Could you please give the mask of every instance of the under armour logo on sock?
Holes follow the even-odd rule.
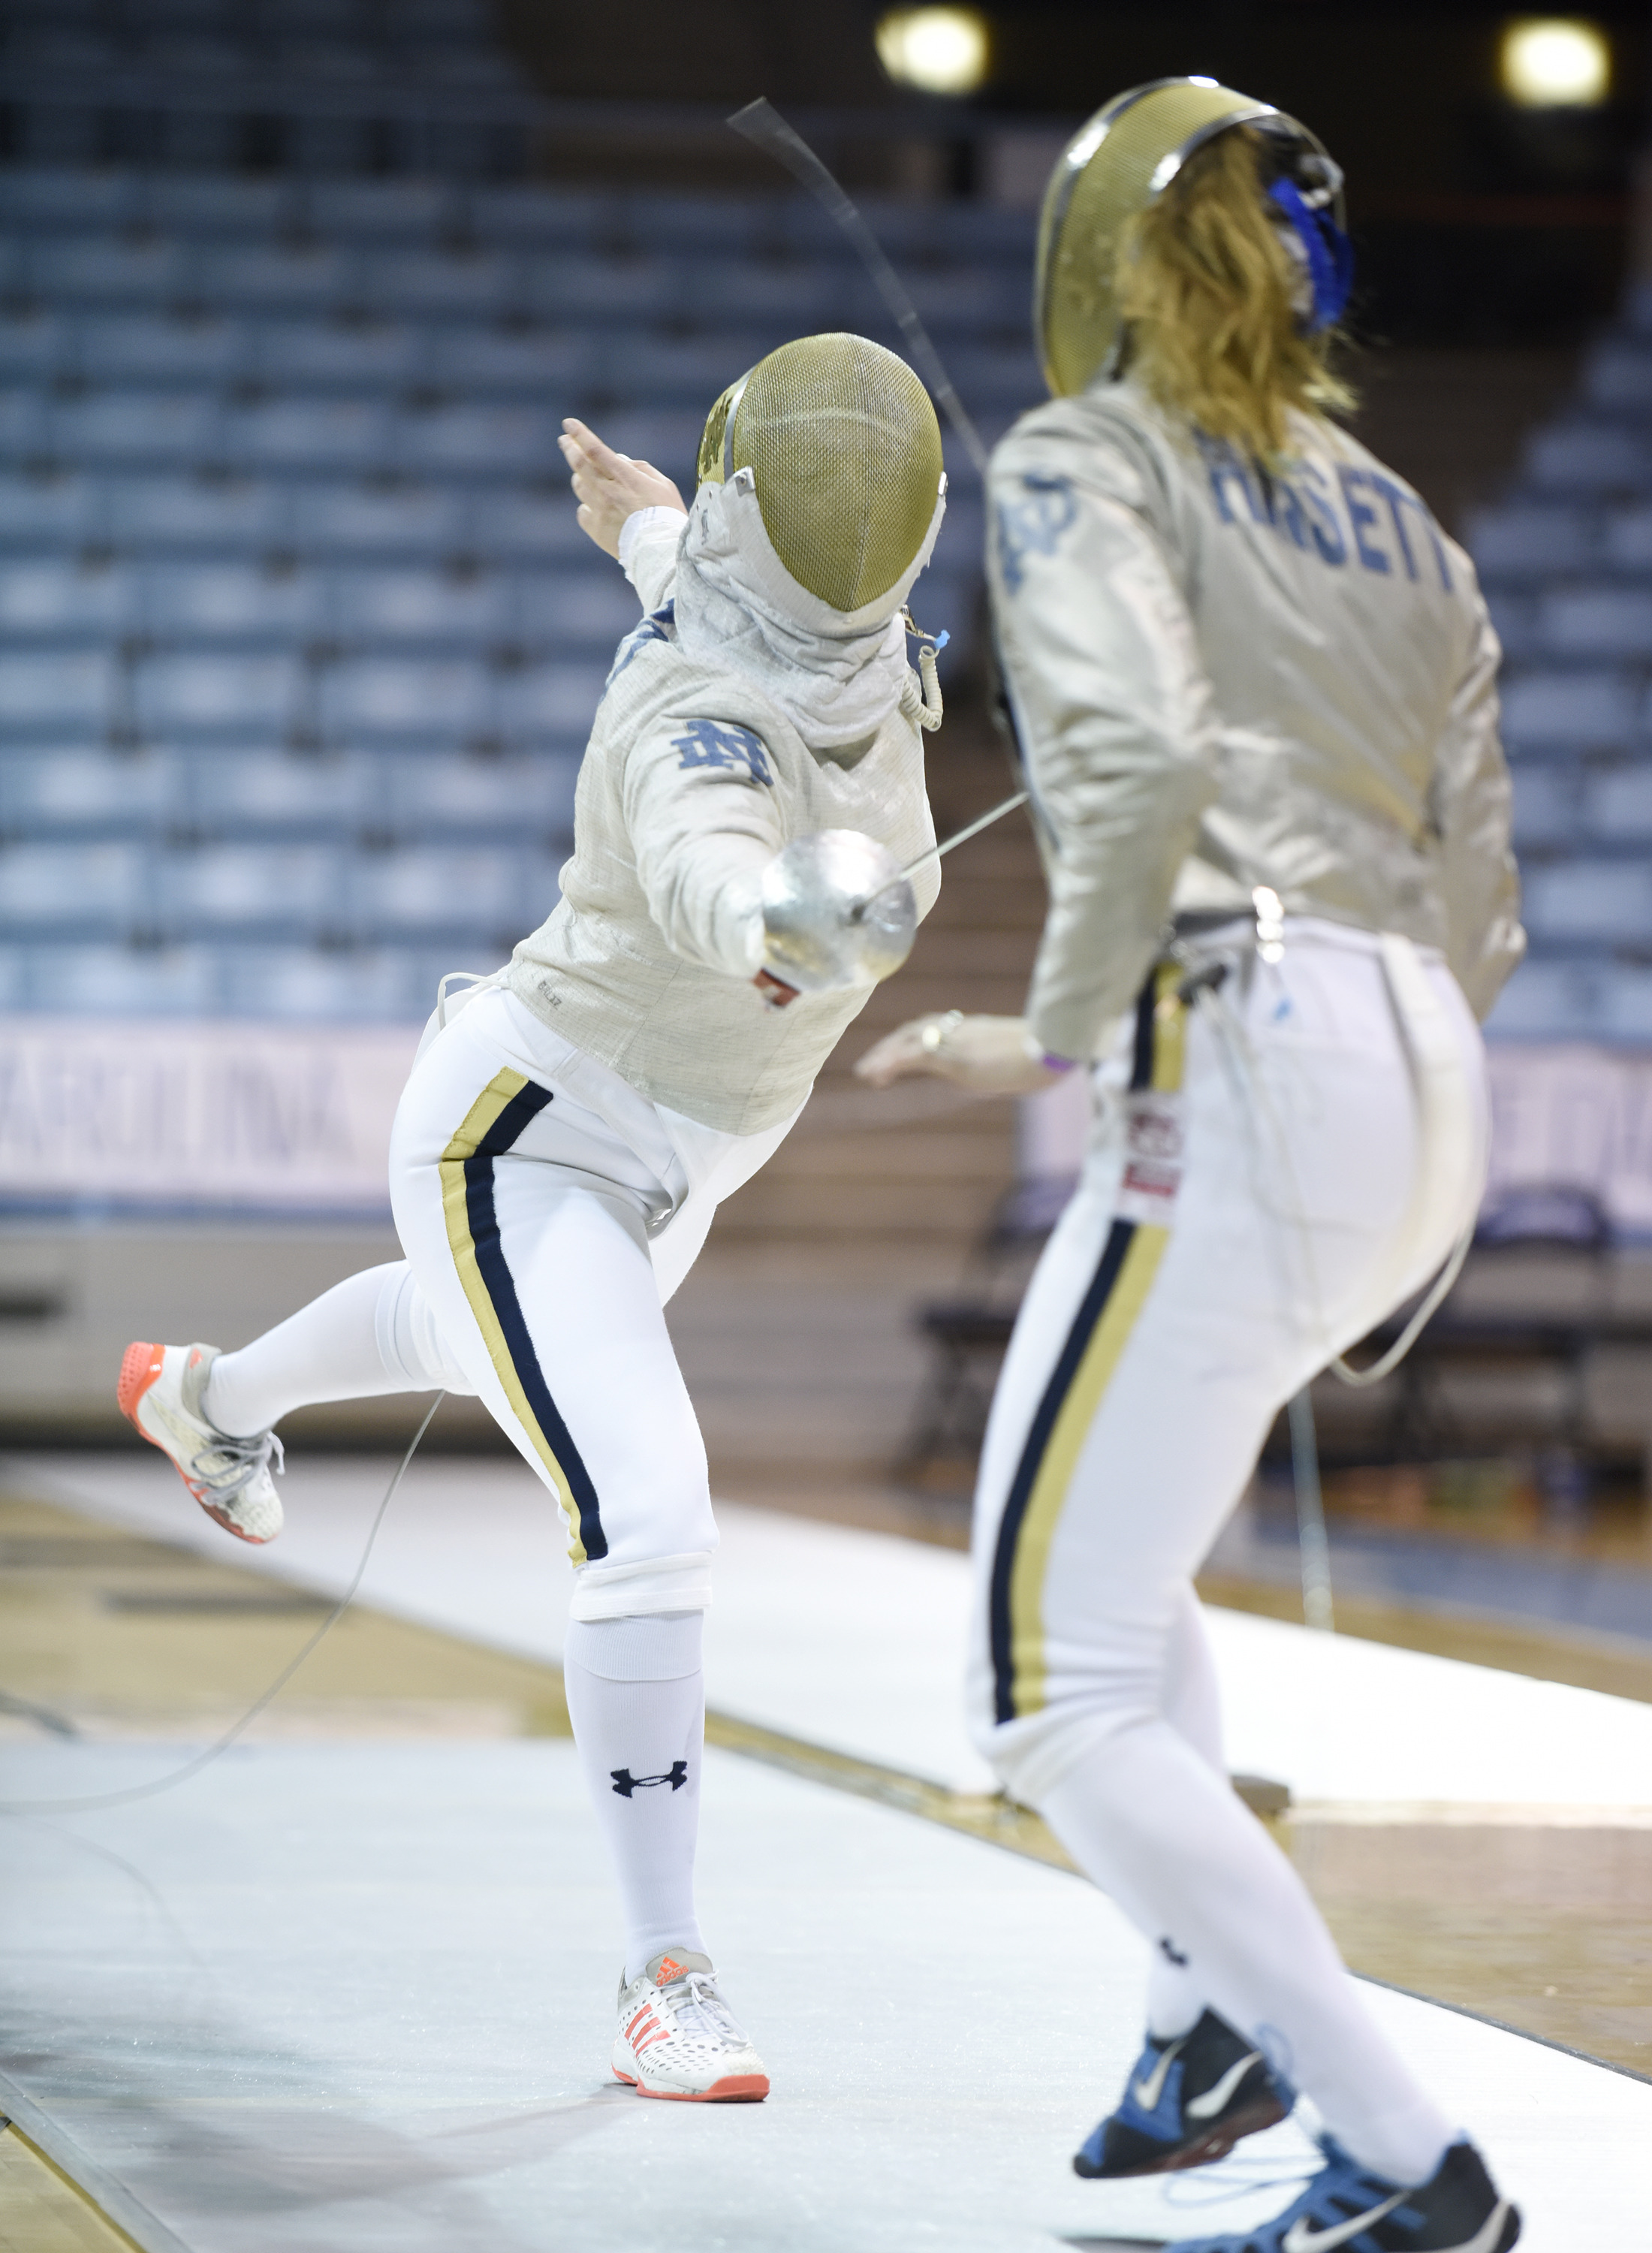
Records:
[[[673,1792],[684,1786],[687,1780],[687,1762],[678,1759],[666,1773],[638,1778],[633,1776],[628,1768],[610,1771],[615,1793],[629,1799],[636,1789],[668,1784]]]
[[[1168,1936],[1161,1936],[1157,1944],[1160,1951],[1170,1964],[1179,1968],[1186,1968],[1189,1958],[1176,1949]]]

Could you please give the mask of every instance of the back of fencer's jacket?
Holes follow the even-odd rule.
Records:
[[[904,865],[936,841],[925,791],[917,678],[866,746],[817,752],[749,674],[692,661],[677,645],[672,602],[661,601],[620,645],[582,764],[575,795],[574,852],[559,874],[562,897],[547,921],[517,947],[508,975],[511,990],[561,1035],[615,1071],[647,1099],[724,1132],[756,1133],[779,1123],[800,1106],[823,1063],[868,997],[871,988],[800,996],[778,1011],[750,983],[763,959],[758,885],[767,861],[793,837],[829,827],[855,828],[882,842]],[[934,861],[912,878],[921,916],[939,894]]]
[[[1276,473],[1186,434],[1127,380],[1036,408],[995,450],[990,476],[988,563],[1000,659],[1044,836],[1052,901],[1028,1009],[1035,1037],[1053,1054],[1090,1057],[1131,1001],[1175,915],[1251,911],[1253,888],[1272,887],[1290,913],[1398,932],[1441,950],[1482,1017],[1523,950],[1495,683],[1500,650],[1467,555],[1444,535],[1417,494],[1345,432],[1317,418],[1293,417],[1290,461]]]

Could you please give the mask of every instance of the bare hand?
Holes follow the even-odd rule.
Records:
[[[950,1013],[912,1020],[880,1041],[854,1066],[857,1076],[881,1088],[911,1075],[936,1076],[981,1096],[1033,1093],[1053,1084],[1060,1076],[1027,1052],[1024,1019]]]
[[[628,516],[654,506],[671,508],[685,515],[688,513],[674,483],[649,464],[632,460],[611,450],[579,420],[566,417],[558,444],[570,469],[573,491],[578,501],[577,523],[605,553],[617,558],[619,534]]]

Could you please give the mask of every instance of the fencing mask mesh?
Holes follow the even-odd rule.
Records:
[[[943,485],[942,444],[935,410],[918,377],[896,353],[856,335],[838,333],[798,339],[771,352],[720,397],[706,423],[696,468],[699,482],[721,481],[749,466],[768,541],[791,578],[835,610],[853,613],[901,582],[924,545]]]
[[[1059,157],[1044,196],[1037,246],[1034,312],[1035,338],[1049,389],[1056,397],[1077,394],[1107,365],[1119,341],[1119,319],[1113,284],[1121,229],[1163,192],[1186,159],[1215,134],[1239,125],[1251,125],[1278,146],[1282,171],[1300,173],[1308,194],[1328,204],[1340,198],[1341,175],[1313,134],[1277,108],[1204,79],[1160,80],[1119,94],[1094,115]]]

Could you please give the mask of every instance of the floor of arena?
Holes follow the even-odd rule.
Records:
[[[948,1549],[745,1506],[728,1506],[707,1657],[712,1722],[701,1866],[709,1941],[769,2061],[776,2092],[760,2109],[647,2104],[605,2078],[618,1922],[575,1771],[555,1667],[568,1571],[535,1482],[508,1461],[417,1461],[387,1516],[359,1602],[243,1743],[177,1791],[99,1812],[8,1823],[0,2162],[15,2243],[33,2253],[135,2243],[150,2253],[320,2249],[875,2249],[1129,2245],[1234,2226],[1275,2209],[1308,2149],[1293,2125],[1253,2140],[1222,2167],[1162,2184],[1081,2184],[1067,2161],[1134,2055],[1140,2019],[1141,1950],[1119,1915],[992,1800],[957,1711],[967,1562]],[[1652,1705],[1224,1610],[1213,1614],[1235,1768],[1290,1784],[1284,1837],[1384,2016],[1506,2176],[1538,2251],[1621,2239],[1651,2122]],[[156,1457],[14,1457],[0,1475],[0,1552],[8,1566],[0,1795],[44,1802],[162,1775],[240,1713],[349,1584],[388,1473],[381,1460],[307,1457],[286,1480],[289,1531],[270,1552],[231,1549]]]

